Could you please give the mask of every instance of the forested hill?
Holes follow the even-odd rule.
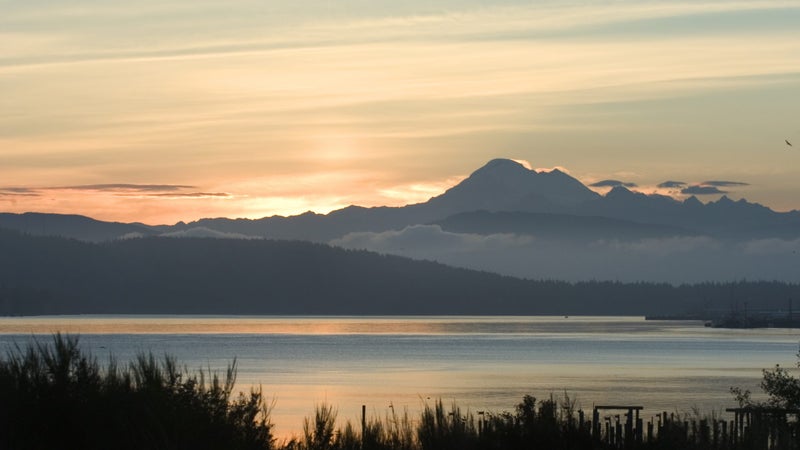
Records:
[[[713,308],[729,308],[732,302],[748,301],[751,308],[784,306],[788,298],[800,299],[800,285],[761,282],[728,284],[709,284],[675,287],[666,284],[601,282],[571,283],[555,281],[531,281],[362,251],[354,251],[305,242],[260,240],[143,238],[95,244],[54,237],[36,237],[0,229],[0,315],[115,313],[160,314],[610,314],[632,315],[678,313]]]

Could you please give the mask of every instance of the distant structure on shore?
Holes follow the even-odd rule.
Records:
[[[788,302],[788,309],[748,309],[748,303],[744,301],[743,308],[732,307],[730,311],[721,314],[719,311],[706,311],[702,313],[664,316],[646,316],[646,320],[703,320],[706,327],[723,328],[800,328],[800,322],[794,317],[793,302],[790,298]]]

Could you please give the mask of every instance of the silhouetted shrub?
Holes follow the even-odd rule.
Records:
[[[334,448],[334,434],[337,412],[331,405],[323,404],[316,407],[313,421],[308,418],[304,418],[304,450],[330,450]]]
[[[509,450],[537,449],[592,450],[625,448],[632,449],[698,450],[711,448],[721,450],[800,449],[800,435],[796,420],[787,420],[786,410],[797,406],[797,379],[783,369],[765,370],[763,388],[771,397],[766,403],[753,403],[746,391],[734,390],[749,416],[746,427],[735,435],[733,424],[715,416],[703,417],[696,411],[694,417],[662,415],[646,436],[627,429],[615,434],[587,422],[566,392],[562,401],[552,397],[540,401],[527,394],[512,412],[479,412],[479,419],[455,405],[447,411],[440,400],[426,406],[416,420],[393,412],[382,419],[372,418],[355,428],[350,422],[336,429],[336,408],[324,404],[317,407],[313,418],[305,418],[303,436],[276,446],[271,432],[270,411],[258,389],[232,396],[236,373],[235,360],[223,377],[201,371],[196,375],[180,369],[173,358],[156,359],[152,354],[143,354],[121,369],[113,360],[102,370],[94,358],[79,351],[77,338],[54,335],[51,346],[36,342],[23,349],[16,346],[0,363],[0,450],[57,449],[235,449],[259,450],[281,448],[288,450]]]
[[[37,342],[24,349],[17,347],[0,360],[0,449],[53,449],[57,448],[92,449],[270,449],[274,446],[268,408],[259,389],[231,398],[235,379],[235,360],[222,380],[215,374],[191,374],[184,370],[179,370],[175,360],[169,357],[159,362],[152,354],[142,355],[122,370],[112,359],[106,369],[101,369],[95,358],[80,352],[77,338],[56,334],[51,346]]]

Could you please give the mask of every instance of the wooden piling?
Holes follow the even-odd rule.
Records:
[[[366,405],[362,405],[361,423],[361,427],[362,445],[363,447],[363,441],[364,437],[366,434]]]
[[[728,422],[723,420],[721,423],[722,427],[721,432],[721,439],[724,444],[729,446],[733,444],[732,443],[729,439],[728,432]]]
[[[719,428],[720,422],[715,419],[714,421],[713,419],[712,430],[712,444],[714,448],[719,448],[720,444],[719,438],[720,426]]]
[[[601,426],[599,414],[599,410],[595,407],[593,410],[593,418],[592,416],[593,429],[592,433],[593,437],[597,438],[598,439],[600,438]]]
[[[642,444],[643,442],[643,420],[640,418],[636,418],[635,432],[634,434],[635,438],[635,442],[638,444]]]
[[[624,439],[625,445],[630,446],[633,441],[634,436],[633,431],[634,430],[633,409],[629,409],[626,415],[625,428],[624,426],[625,431],[625,435]]]

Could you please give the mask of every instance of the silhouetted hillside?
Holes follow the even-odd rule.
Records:
[[[513,212],[498,212],[478,211],[457,214],[436,222],[443,230],[460,233],[471,233],[483,235],[503,233],[524,234],[547,238],[592,240],[603,239],[628,239],[659,238],[679,236],[694,236],[700,233],[672,226],[645,224],[624,220],[601,217],[560,214]]]
[[[728,308],[732,301],[749,301],[750,308],[784,306],[789,298],[800,298],[800,286],[773,282],[718,284],[674,287],[668,284],[597,282],[571,284],[557,281],[531,281],[361,251],[353,251],[304,242],[258,240],[141,238],[97,244],[52,237],[35,237],[0,229],[0,314],[157,313],[204,314],[625,314],[634,315],[680,313],[708,308]]]
[[[476,312],[487,298],[496,298],[498,310],[538,309],[527,288],[530,282],[484,273],[455,269],[439,264],[334,248],[323,245],[290,241],[146,238],[94,244],[58,238],[25,236],[9,231],[0,231],[0,303],[4,314],[92,313],[221,313],[254,314],[415,313]]]
[[[15,230],[31,235],[56,236],[95,242],[106,241],[133,234],[145,236],[159,233],[146,225],[99,221],[85,216],[39,213],[26,213],[22,214],[0,213],[0,228]]]

